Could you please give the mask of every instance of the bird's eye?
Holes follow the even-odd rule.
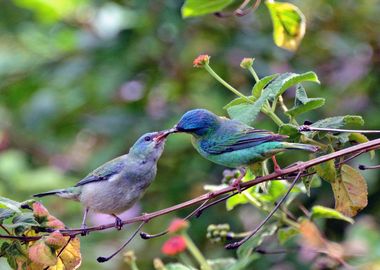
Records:
[[[147,136],[143,139],[146,141],[150,141],[151,139],[151,137],[149,136]]]

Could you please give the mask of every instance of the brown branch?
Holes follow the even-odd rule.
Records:
[[[245,182],[240,185],[243,190],[261,183],[282,177],[283,176],[296,173],[300,171],[304,171],[309,168],[327,161],[358,152],[364,153],[374,149],[380,149],[380,139],[376,139],[364,143],[353,146],[322,156],[313,159],[308,161],[297,163],[293,166],[283,169],[279,172],[274,172],[270,174],[256,178],[256,179]],[[124,220],[122,225],[140,222],[146,223],[153,219],[166,214],[204,202],[204,201],[214,199],[222,195],[237,191],[235,187],[229,186],[216,191],[206,193],[195,198],[173,206],[160,210]],[[23,241],[35,241],[43,236],[28,237],[22,236],[16,236],[0,235],[0,238],[13,239],[17,239]],[[87,231],[100,231],[116,227],[114,222],[108,224],[86,228]],[[59,231],[65,236],[75,236],[81,234],[84,229],[64,229]]]

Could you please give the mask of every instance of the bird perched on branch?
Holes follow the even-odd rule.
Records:
[[[185,113],[177,124],[173,128],[168,130],[165,134],[180,132],[188,133],[192,135],[192,142],[196,150],[205,158],[213,162],[227,167],[238,168],[241,170],[240,177],[235,180],[234,184],[238,189],[241,180],[244,176],[245,172],[243,168],[257,162],[263,161],[272,156],[276,171],[281,170],[273,156],[277,153],[293,149],[298,150],[304,150],[312,152],[316,152],[318,148],[317,146],[305,144],[284,142],[287,136],[276,134],[269,131],[256,129],[238,121],[218,116],[208,110],[202,109],[194,109]]]
[[[155,179],[157,168],[157,162],[163,152],[167,133],[160,132],[146,133],[138,139],[134,145],[130,148],[129,153],[116,158],[104,164],[93,171],[75,185],[75,186],[63,189],[59,189],[33,195],[35,197],[42,197],[50,195],[56,195],[63,198],[79,201],[84,205],[85,209],[82,224],[82,228],[86,228],[86,218],[89,210],[97,212],[109,214],[115,217],[115,226],[120,230],[122,226],[122,220],[116,215],[130,208],[135,202],[141,198],[144,192],[150,184]]]

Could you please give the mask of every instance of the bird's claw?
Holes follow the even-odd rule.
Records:
[[[119,217],[115,215],[115,226],[117,230],[121,230],[123,226],[123,222]]]
[[[232,187],[237,188],[235,189],[239,192],[237,193],[241,193],[242,189],[241,191],[241,183],[242,181],[240,180],[243,180],[238,178],[234,180],[232,184]]]
[[[81,236],[86,236],[90,233],[89,232],[88,228],[86,224],[82,224],[80,228],[82,232],[81,231]]]

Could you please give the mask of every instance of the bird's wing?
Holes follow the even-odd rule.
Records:
[[[213,137],[212,139],[208,138],[205,140],[200,141],[200,147],[206,152],[210,154],[222,154],[227,152],[231,152],[242,149],[254,147],[261,144],[261,143],[275,141],[281,141],[287,138],[287,136],[283,135],[276,134],[269,131],[262,130],[249,128],[238,131],[235,131],[228,134],[230,132],[225,132],[219,131],[217,136]]]
[[[81,186],[90,183],[95,182],[106,181],[110,179],[111,177],[116,175],[122,171],[122,170],[125,166],[125,159],[124,161],[125,156],[121,156],[121,157],[116,158],[104,164],[96,169],[90,173],[84,178],[78,182],[75,186]]]

